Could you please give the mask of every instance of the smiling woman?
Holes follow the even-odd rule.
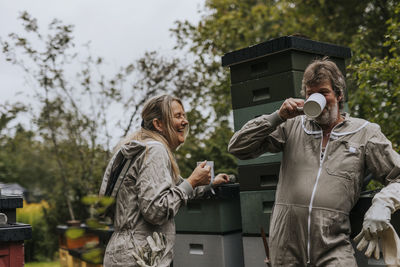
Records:
[[[167,139],[169,147],[174,151],[180,145],[184,143],[186,135],[188,131],[188,123],[185,112],[183,108],[182,102],[178,99],[167,95],[162,95],[162,96],[154,98],[155,102],[156,103],[164,101],[165,103],[159,104],[161,108],[153,107],[154,111],[163,114],[161,118],[158,118],[156,115],[153,119],[154,114],[145,114],[146,112],[143,113],[143,123],[142,128],[150,130],[155,130]],[[162,138],[160,141],[163,142]],[[168,99],[166,101],[163,99]]]
[[[183,179],[180,175],[178,166],[172,153],[184,142],[188,129],[188,123],[182,103],[179,99],[168,95],[162,95],[150,99],[143,107],[141,129],[130,136],[124,141],[109,163],[105,173],[100,191],[101,196],[113,181],[109,177],[114,177],[113,172],[126,161],[131,160],[131,164],[117,192],[114,223],[114,232],[107,246],[104,259],[104,266],[139,266],[143,267],[150,266],[168,267],[172,261],[175,238],[175,226],[174,217],[181,206],[186,204],[188,199],[202,196],[212,187],[229,181],[226,174],[217,175],[210,186],[210,167],[206,165],[206,161],[200,164],[187,179]]]

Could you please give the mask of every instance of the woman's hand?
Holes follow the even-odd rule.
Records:
[[[229,179],[229,175],[224,173],[223,173],[216,175],[212,183],[214,186],[218,186],[218,185],[230,182]]]
[[[200,163],[194,170],[190,176],[187,180],[192,186],[192,188],[194,188],[198,186],[205,185],[209,184],[211,179],[211,171],[210,173],[211,167],[207,165],[205,160],[204,162]]]

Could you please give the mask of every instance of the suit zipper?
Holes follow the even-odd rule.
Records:
[[[318,183],[322,170],[322,165],[327,153],[328,148],[330,140],[330,137],[328,140],[323,157],[321,158],[322,149],[323,137],[323,132],[321,129],[321,138],[320,151],[319,158],[320,162],[317,176],[316,181],[314,185],[310,201],[310,203],[308,211],[308,220],[307,231],[308,229],[307,238],[307,264],[310,264],[310,251],[311,227],[311,214],[313,206],[313,203]]]

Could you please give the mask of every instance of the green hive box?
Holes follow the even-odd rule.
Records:
[[[280,168],[280,162],[274,162],[276,163],[268,164],[244,165],[240,165],[238,169],[239,173],[239,177],[238,178],[240,186],[240,191],[247,191],[270,190],[275,190],[278,183],[279,174]]]
[[[238,160],[238,164],[239,166],[246,165],[268,164],[276,163],[280,163],[282,159],[282,152],[277,153],[273,153],[267,152],[254,159],[242,160]]]
[[[266,103],[274,102],[291,97],[301,98],[301,87],[303,72],[297,71],[290,71],[263,77],[257,79],[245,81],[237,84],[232,84],[231,88],[232,104],[233,109],[238,109]]]
[[[263,104],[285,99],[289,97],[296,97],[300,96],[301,81],[303,72],[311,61],[316,58],[320,58],[327,56],[338,65],[339,68],[345,76],[345,59],[351,58],[351,51],[349,48],[327,43],[319,42],[304,38],[295,36],[284,36],[232,52],[226,53],[222,58],[222,66],[230,67],[232,100],[232,106],[234,110],[255,105]]]
[[[244,191],[240,192],[240,199],[242,219],[242,230],[243,234],[259,235],[261,227],[263,227],[266,234],[270,233],[269,232],[270,217],[271,217],[273,205],[275,200],[275,190],[265,190],[261,191]]]
[[[234,122],[235,131],[239,130],[247,121],[264,114],[269,114],[279,109],[285,99],[291,97],[301,97],[301,83],[303,72],[307,66],[313,59],[328,56],[334,61],[345,75],[345,59],[351,57],[351,51],[349,48],[327,43],[319,42],[295,36],[285,36],[225,54],[222,58],[222,66],[226,66],[230,67],[231,77],[231,87]],[[272,163],[280,162],[282,157],[280,153],[266,153],[255,159],[238,161],[238,165],[248,165]]]
[[[222,186],[216,189],[217,196],[206,199],[197,199],[188,201],[187,205],[181,207],[178,213],[175,217],[176,231],[180,233],[202,233],[223,234],[241,230],[241,216],[240,209],[239,184],[230,184]],[[221,196],[217,190],[229,190],[228,187],[235,187],[235,193],[228,196]]]
[[[234,125],[235,131],[239,130],[244,124],[250,120],[265,114],[270,114],[277,110],[281,105],[284,101],[279,101],[271,103],[264,104],[233,110],[234,120]],[[238,165],[252,165],[257,164],[276,163],[281,161],[282,155],[281,153],[271,153],[267,152],[254,159],[244,160],[238,160]]]
[[[297,50],[284,50],[277,53],[269,54],[260,58],[245,62],[241,64],[232,65],[230,69],[231,77],[231,83],[234,84],[245,81],[259,78],[293,70],[303,72],[311,61],[317,58],[321,58],[323,55],[315,53],[304,52]],[[334,61],[342,72],[345,73],[345,59],[332,56],[329,58]]]
[[[248,107],[233,110],[234,122],[234,127],[235,131],[236,131],[240,130],[242,126],[250,120],[265,114],[270,114],[274,112],[279,109],[283,102],[282,100],[280,101],[274,102],[266,104],[256,105]]]
[[[345,59],[351,57],[351,51],[349,48],[328,43],[314,41],[309,39],[295,36],[285,36],[274,39],[235,51],[227,53],[222,57],[222,66],[230,67],[232,84],[245,81],[259,78],[265,76],[269,76],[277,73],[295,70],[300,71],[304,71],[307,66],[313,59],[328,56],[335,62],[345,75]]]

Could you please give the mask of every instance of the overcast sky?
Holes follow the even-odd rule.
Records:
[[[92,54],[101,56],[116,68],[142,56],[145,51],[159,50],[161,54],[167,54],[171,52],[175,40],[171,37],[169,30],[174,25],[174,21],[187,19],[195,24],[201,18],[198,10],[203,7],[205,0],[78,0],[0,0],[0,36],[4,38],[9,32],[21,32],[21,23],[17,18],[20,12],[25,10],[38,20],[39,25],[43,30],[56,17],[65,23],[75,25],[74,33],[76,45],[80,45],[91,41]],[[24,84],[24,72],[4,61],[4,57],[0,55],[0,105],[6,101],[13,102],[17,100],[24,101],[26,93],[30,90]],[[18,91],[23,91],[23,95],[16,95]]]

